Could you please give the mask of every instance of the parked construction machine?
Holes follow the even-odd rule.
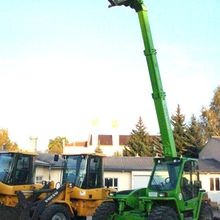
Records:
[[[99,206],[94,215],[92,220],[103,220],[107,219],[122,220],[181,220],[185,219],[198,220],[209,220],[213,219],[213,214],[205,191],[201,189],[201,183],[199,179],[198,162],[196,159],[185,158],[177,156],[176,148],[172,131],[165,98],[165,93],[163,90],[159,69],[150,29],[147,13],[147,9],[142,0],[109,0],[111,6],[129,6],[137,12],[139,20],[145,48],[144,53],[146,58],[149,71],[153,94],[152,95],[154,102],[162,140],[163,150],[163,157],[154,159],[155,164],[147,188],[117,192],[114,196],[111,197],[113,201],[106,201]]]
[[[103,155],[99,154],[89,154],[67,155],[63,155],[63,161],[64,165],[62,181],[58,187],[54,187],[53,181],[42,184],[34,184],[34,160],[35,154],[15,152],[0,152],[0,219],[3,220],[9,219],[14,220],[55,220],[86,219],[86,216],[90,216],[93,215],[96,209],[104,200],[110,200],[106,198],[113,189],[103,187]]]
[[[22,191],[27,199],[33,198],[33,191],[38,191],[45,187],[41,184],[34,184],[34,157],[37,155],[34,153],[7,151],[2,151],[0,154],[0,220],[9,219],[18,219],[19,214],[19,210],[18,206],[19,202],[17,192]],[[38,197],[38,193],[36,197]]]
[[[104,201],[111,201],[106,197],[112,192],[116,190],[108,188],[103,187],[103,155],[94,153],[84,153],[86,154],[63,155],[63,159],[64,165],[62,182],[60,187],[52,189],[45,198],[35,202],[31,207],[31,208],[28,212],[23,209],[26,214],[23,215],[28,216],[27,220],[28,219],[35,220],[39,219],[44,220],[54,220],[58,219],[65,220],[71,220],[69,219],[79,220],[86,219],[86,216],[92,216],[99,205]],[[30,211],[34,209],[32,208],[35,207],[33,212]]]

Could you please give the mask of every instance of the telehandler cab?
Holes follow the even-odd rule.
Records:
[[[208,202],[207,194],[201,188],[201,184],[199,179],[198,164],[197,160],[177,156],[176,149],[165,99],[165,92],[163,91],[156,54],[153,43],[147,14],[147,10],[143,0],[109,0],[111,6],[129,6],[137,12],[139,20],[145,48],[144,53],[146,57],[153,92],[152,96],[154,101],[163,147],[163,158],[155,158],[155,165],[147,188],[117,192],[114,196],[110,197],[114,200],[102,203],[98,208],[93,216],[93,220],[141,220],[182,220],[186,219],[197,220],[209,220],[213,219],[213,214],[210,206]]]

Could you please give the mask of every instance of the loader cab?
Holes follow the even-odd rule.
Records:
[[[0,155],[0,182],[1,182],[8,185],[24,185],[33,184],[33,159],[33,155],[13,152],[1,152]]]
[[[92,155],[82,154],[84,155],[65,155],[64,158],[63,182],[64,183],[68,182],[80,188],[85,189],[98,188],[102,188],[103,186],[103,170],[102,157],[95,155],[90,154]]]

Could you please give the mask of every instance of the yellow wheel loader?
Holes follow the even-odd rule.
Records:
[[[7,219],[13,220],[18,219],[19,213],[19,201],[17,193],[21,191],[23,192],[24,198],[30,200],[35,200],[43,193],[33,195],[34,190],[36,192],[43,188],[43,185],[39,184],[34,184],[34,157],[37,155],[33,153],[20,152],[16,152],[10,151],[12,152],[0,152],[0,219],[3,220]]]
[[[77,155],[63,155],[63,161],[64,165],[62,183],[60,183],[60,187],[46,189],[36,190],[37,196],[30,203],[30,199],[25,199],[25,195],[21,192],[17,193],[19,198],[19,204],[21,208],[20,219],[25,220],[51,220],[59,219],[64,220],[77,219],[86,219],[86,216],[92,216],[99,205],[108,200],[107,197],[110,193],[116,191],[112,189],[103,187],[103,156],[98,154],[79,154]],[[40,195],[41,192],[44,196]]]

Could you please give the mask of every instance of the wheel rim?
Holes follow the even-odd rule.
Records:
[[[51,220],[66,220],[67,219],[65,215],[64,214],[60,212],[61,213],[56,213],[52,218]]]

